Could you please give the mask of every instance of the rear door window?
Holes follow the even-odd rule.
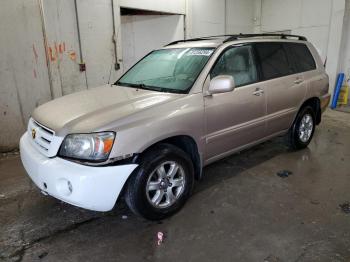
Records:
[[[255,45],[258,58],[260,62],[262,74],[262,79],[267,80],[284,76],[296,73],[292,65],[289,61],[286,53],[282,43],[278,43],[274,42],[269,43],[256,43]]]
[[[284,44],[288,54],[290,60],[293,60],[293,62],[298,73],[303,72],[314,70],[316,69],[316,64],[314,59],[310,51],[306,45],[305,44],[291,43],[286,43]]]

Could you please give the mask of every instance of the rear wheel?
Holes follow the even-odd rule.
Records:
[[[307,147],[311,140],[313,136],[315,130],[315,126],[316,120],[315,113],[312,107],[308,106],[306,106],[301,109],[296,118],[291,129],[290,130],[288,136],[288,142],[289,146],[293,149],[301,149]]]
[[[161,144],[145,154],[139,166],[133,173],[127,184],[125,199],[128,206],[133,212],[147,219],[154,220],[162,219],[175,213],[182,207],[190,195],[193,187],[194,179],[193,165],[190,159],[184,151],[174,146],[167,144]]]

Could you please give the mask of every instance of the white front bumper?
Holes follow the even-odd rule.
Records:
[[[20,140],[20,153],[22,162],[28,174],[36,185],[43,191],[56,198],[73,205],[92,210],[99,211],[108,211],[112,209],[126,181],[137,165],[133,164],[117,166],[95,167],[81,165],[58,157],[50,158],[46,157],[36,150],[30,142],[30,138],[26,132]]]

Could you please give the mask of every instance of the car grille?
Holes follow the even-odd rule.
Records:
[[[28,134],[31,139],[31,142],[34,147],[43,154],[48,157],[52,157],[56,155],[62,142],[63,138],[58,136],[56,136],[54,131],[42,125],[36,121],[32,118],[29,120],[28,127],[28,131],[27,129]]]

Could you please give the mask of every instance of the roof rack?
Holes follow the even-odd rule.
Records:
[[[225,37],[229,37],[233,36],[228,34],[226,35],[219,35],[209,36],[194,38],[179,40],[174,41],[166,45],[167,46],[179,43],[192,41],[196,41],[207,40],[213,38]]]
[[[191,41],[198,41],[212,39],[212,38],[227,37],[223,42],[225,43],[231,41],[237,40],[243,38],[265,37],[279,37],[282,39],[292,38],[296,38],[301,41],[307,41],[307,38],[303,36],[298,35],[284,34],[274,34],[270,33],[256,34],[244,34],[240,33],[242,34],[231,34],[219,35],[200,37],[196,38],[186,39],[174,41],[166,45],[166,46],[173,45],[179,43]]]
[[[241,38],[245,38],[264,37],[279,37],[282,39],[292,38],[296,38],[299,40],[303,41],[307,41],[307,38],[303,36],[298,35],[284,34],[276,34],[268,33],[265,33],[261,34],[242,34],[232,35],[223,41],[225,42],[223,43],[227,42],[240,39]]]

